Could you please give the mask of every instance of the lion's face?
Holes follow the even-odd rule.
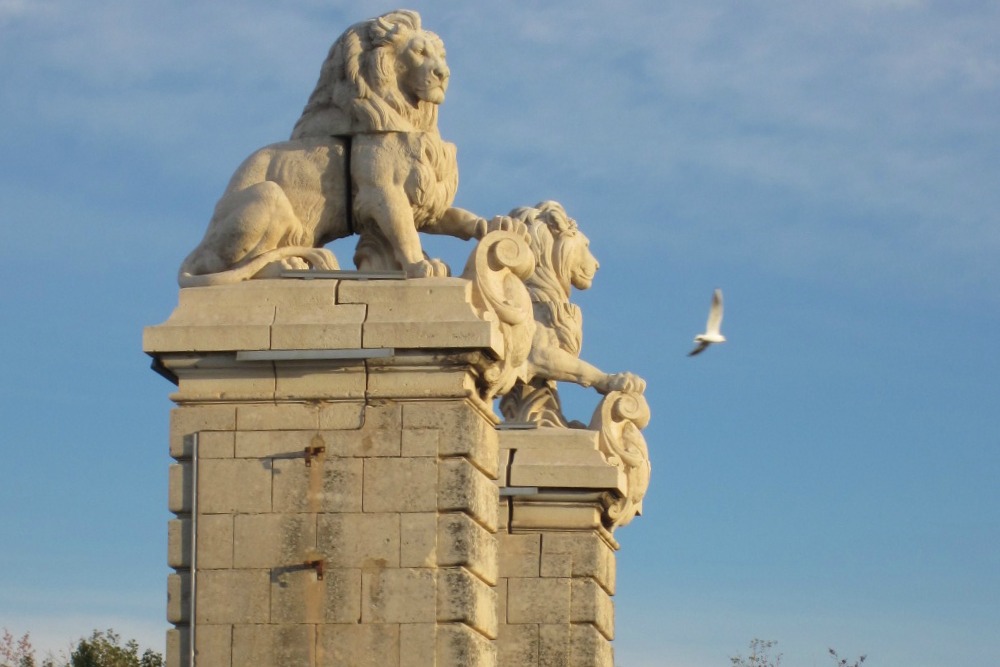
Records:
[[[411,102],[422,101],[434,104],[440,104],[444,101],[450,73],[445,57],[445,50],[442,40],[432,32],[417,31],[403,43],[401,50],[397,54],[399,89],[412,98]]]
[[[570,255],[569,270],[570,282],[576,289],[585,290],[591,287],[595,274],[599,267],[599,263],[589,248],[589,239],[577,230],[570,238],[565,240],[573,244]]]

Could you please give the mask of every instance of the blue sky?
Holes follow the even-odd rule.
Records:
[[[439,120],[444,137],[458,144],[461,179],[457,204],[486,216],[555,198],[578,220],[603,264],[592,290],[577,295],[585,316],[584,357],[608,371],[631,369],[648,379],[653,480],[642,517],[620,531],[616,656],[623,667],[723,666],[754,637],[778,640],[788,666],[830,665],[825,648],[869,656],[872,667],[986,666],[1000,653],[1000,446],[997,332],[1000,327],[1000,6],[992,2],[746,0],[580,2],[412,2],[447,45],[453,80]],[[286,138],[310,92],[328,47],[347,25],[393,8],[372,2],[262,1],[0,0],[0,344],[5,353],[0,391],[0,624],[54,649],[106,625],[162,649],[165,613],[168,384],[151,372],[141,349],[141,327],[165,320],[176,302],[175,269],[200,238],[214,203],[237,164],[256,147]],[[717,285],[725,290],[727,343],[691,360],[685,355]],[[566,411],[586,420],[596,401],[593,393],[570,390]],[[468,246],[437,239],[428,245],[460,268]],[[343,261],[350,245],[333,245]]]

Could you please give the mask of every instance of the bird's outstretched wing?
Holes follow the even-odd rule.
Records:
[[[706,327],[706,334],[719,336],[720,332],[723,315],[723,299],[721,289],[716,288],[714,292]]]
[[[701,341],[703,342],[699,342],[698,346],[690,352],[689,352],[687,356],[694,356],[699,354],[709,347],[710,343],[706,341]]]

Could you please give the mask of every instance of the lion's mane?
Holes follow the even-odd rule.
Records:
[[[437,131],[438,105],[420,100],[411,103],[399,86],[396,69],[397,50],[417,33],[443,49],[443,44],[437,35],[422,30],[419,14],[408,10],[397,10],[352,26],[333,44],[322,67],[317,84],[292,132],[291,138],[338,135],[343,136],[369,132],[402,131]]]
[[[534,305],[536,321],[556,332],[561,349],[579,356],[582,344],[582,322],[579,307],[570,302],[573,249],[576,244],[586,240],[575,222],[558,202],[544,201],[533,207],[524,207],[512,210],[509,216],[526,224],[530,237],[530,247],[535,257],[536,268],[534,272],[525,282]]]

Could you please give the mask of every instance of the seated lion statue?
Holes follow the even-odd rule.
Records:
[[[236,171],[217,204],[203,239],[184,261],[178,274],[181,287],[233,283],[255,277],[273,276],[288,268],[337,269],[337,259],[323,246],[333,240],[358,233],[360,237],[354,260],[360,270],[403,269],[409,277],[449,275],[445,263],[425,257],[417,231],[445,234],[463,239],[480,238],[497,223],[452,206],[458,178],[455,146],[442,140],[437,129],[438,106],[443,102],[450,74],[441,38],[421,28],[419,14],[400,9],[350,27],[332,46],[315,88],[288,141],[267,146],[252,154]]]
[[[500,411],[508,421],[537,423],[543,426],[583,426],[578,423],[570,424],[563,415],[556,386],[556,381],[569,381],[585,387],[592,386],[603,395],[615,391],[643,393],[646,381],[630,372],[608,374],[579,358],[582,342],[582,317],[580,309],[569,301],[571,287],[582,290],[590,288],[599,264],[589,248],[589,240],[579,229],[577,224],[557,202],[545,201],[536,206],[515,209],[508,215],[515,223],[526,227],[535,261],[535,270],[525,281],[532,303],[536,325],[527,361],[529,382],[519,382],[500,401]]]

